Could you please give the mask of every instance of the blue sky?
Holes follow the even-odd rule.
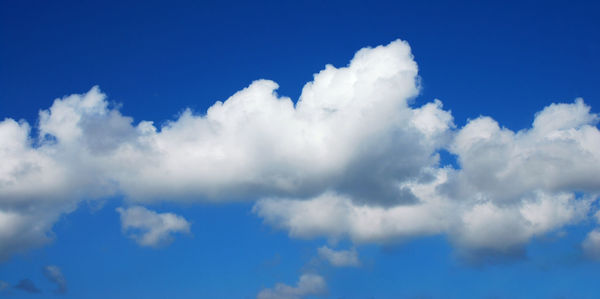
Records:
[[[600,218],[596,200],[600,191],[600,134],[597,114],[600,106],[600,5],[591,1],[446,2],[434,1],[387,2],[357,1],[249,2],[125,2],[0,1],[0,159],[0,242],[0,296],[18,298],[406,298],[595,298],[599,290],[595,277],[600,269]],[[280,106],[286,99],[269,100],[273,86],[259,78],[278,82],[277,94],[296,103],[302,94],[305,108]],[[16,288],[25,278],[35,284],[39,294]],[[69,117],[76,117],[77,134],[68,127]],[[315,139],[297,139],[298,133],[309,131]],[[150,132],[143,121],[153,121],[155,132]],[[59,274],[48,274],[47,266],[57,267]],[[315,80],[310,90],[302,92],[306,83]],[[38,114],[49,107],[46,120]]]

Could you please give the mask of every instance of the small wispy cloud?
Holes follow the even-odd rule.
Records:
[[[323,259],[329,262],[332,266],[339,267],[357,267],[361,265],[358,255],[357,251],[353,248],[349,250],[335,250],[325,246],[318,248],[318,255]]]
[[[120,216],[122,228],[123,232],[136,241],[139,245],[155,247],[168,244],[173,240],[172,234],[177,233],[189,233],[191,224],[184,218],[178,215],[171,213],[158,213],[140,206],[135,206],[127,208],[118,208],[116,209]]]
[[[51,265],[49,265],[42,268],[42,271],[44,275],[48,280],[57,285],[57,290],[56,288],[55,293],[60,294],[65,294],[67,291],[67,283],[59,267]]]
[[[298,299],[306,296],[323,295],[327,293],[327,288],[325,280],[322,276],[315,274],[303,274],[299,279],[296,286],[290,286],[282,283],[278,283],[272,288],[263,289],[257,296],[257,299]]]

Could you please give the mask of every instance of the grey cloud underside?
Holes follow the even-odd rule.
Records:
[[[96,86],[84,94],[76,94],[55,100],[50,109],[40,111],[38,135],[33,136],[29,124],[9,119],[0,122],[0,158],[7,163],[0,164],[0,259],[51,240],[50,228],[61,214],[71,212],[80,201],[119,195],[139,204],[160,200],[197,201],[258,200],[252,210],[268,224],[288,231],[294,237],[348,238],[356,242],[380,242],[436,234],[447,234],[457,247],[465,251],[513,254],[532,238],[580,221],[587,217],[600,189],[600,133],[597,127],[598,118],[582,100],[567,104],[552,104],[536,114],[531,127],[514,133],[487,116],[474,119],[461,128],[456,128],[451,115],[438,100],[416,107],[410,103],[418,93],[418,69],[407,43],[399,40],[387,45],[359,50],[347,67],[338,68],[328,65],[306,84],[297,103],[276,93],[277,83],[261,79],[222,102],[217,102],[202,116],[186,110],[177,118],[158,128],[150,121],[136,122],[109,105],[104,94]],[[438,152],[441,148],[456,155],[461,168],[440,167]],[[143,226],[153,241],[169,236],[156,229],[158,221]],[[184,230],[188,227],[182,221],[177,230]],[[135,237],[139,243],[146,235],[142,234]]]

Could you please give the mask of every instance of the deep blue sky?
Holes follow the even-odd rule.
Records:
[[[83,93],[98,84],[111,100],[122,104],[122,114],[159,123],[172,119],[187,106],[200,113],[217,100],[224,100],[256,79],[265,78],[279,82],[279,93],[297,99],[303,85],[328,63],[343,67],[361,47],[385,44],[398,38],[409,41],[420,70],[423,88],[416,105],[438,98],[452,111],[458,126],[480,115],[489,115],[514,131],[530,126],[534,113],[552,102],[570,102],[581,96],[597,113],[600,106],[600,3],[593,1],[476,1],[468,2],[446,1],[301,1],[297,2],[147,1],[137,3],[121,1],[0,1],[0,6],[0,118],[26,119],[35,125],[38,111],[49,107],[54,99],[72,93]],[[266,226],[250,212],[252,204],[157,205],[155,210],[176,212],[192,222],[192,235],[179,237],[168,248],[141,248],[121,234],[117,208],[121,199],[115,197],[99,210],[83,205],[75,212],[65,216],[55,225],[55,240],[50,244],[0,264],[0,279],[12,283],[30,277],[45,293],[31,296],[14,289],[11,298],[52,297],[53,286],[44,279],[40,268],[51,263],[61,267],[70,287],[64,298],[253,298],[260,289],[282,282],[292,284],[325,240],[296,240]],[[440,236],[383,247],[372,245],[358,247],[364,266],[358,269],[323,268],[331,298],[411,298],[420,296],[468,298],[595,298],[600,290],[597,281],[600,265],[579,259],[578,245],[592,224],[581,224],[558,242],[551,237],[533,240],[524,259],[481,266],[466,265],[455,258],[452,247]]]

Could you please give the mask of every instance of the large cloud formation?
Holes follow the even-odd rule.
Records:
[[[506,129],[487,116],[470,120],[463,128],[455,128],[452,116],[438,100],[413,108],[411,101],[419,92],[418,69],[407,42],[397,40],[385,46],[360,49],[346,67],[327,66],[305,85],[297,102],[276,94],[277,83],[261,79],[222,102],[216,102],[203,116],[186,109],[178,118],[158,127],[148,121],[136,122],[110,106],[104,94],[96,87],[85,93],[57,99],[49,109],[41,111],[36,131],[25,122],[6,119],[0,123],[0,170],[0,258],[45,242],[51,238],[51,227],[60,215],[72,211],[80,201],[118,195],[140,204],[158,200],[193,201],[257,200],[253,211],[274,227],[288,230],[293,237],[351,238],[354,242],[380,242],[434,234],[447,234],[460,250],[471,252],[514,253],[532,237],[544,234],[587,217],[600,189],[600,133],[596,125],[599,119],[581,99],[569,104],[553,104],[538,112],[531,128],[516,132]],[[440,167],[439,149],[455,154],[460,168]]]

